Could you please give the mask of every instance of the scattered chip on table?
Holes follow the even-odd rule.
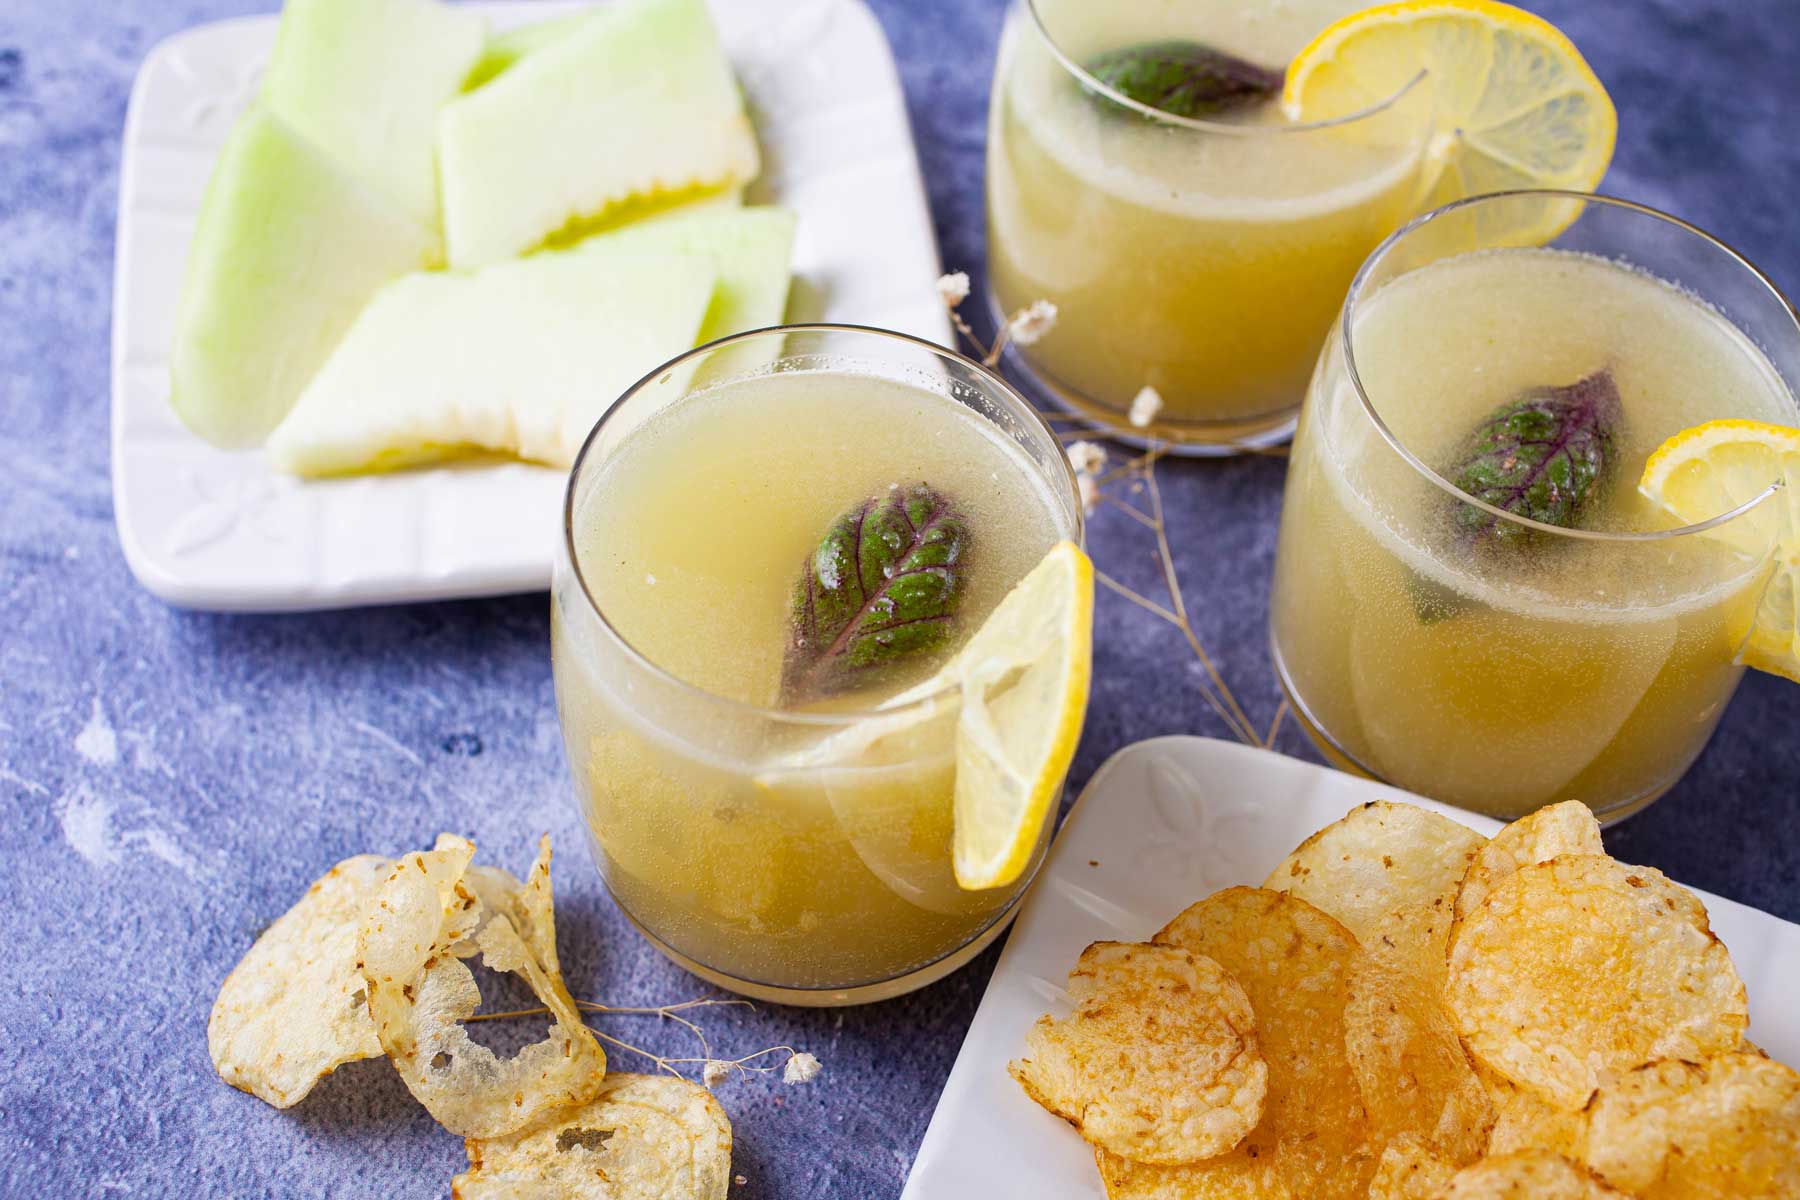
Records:
[[[465,1144],[471,1167],[451,1183],[454,1200],[725,1200],[730,1182],[732,1130],[725,1113],[707,1089],[671,1076],[612,1073],[589,1101],[520,1132],[497,1138],[469,1138]]]
[[[365,912],[387,874],[391,860],[377,855],[360,855],[341,862],[310,886],[306,894],[263,932],[223,983],[207,1024],[208,1049],[221,1079],[281,1109],[301,1101],[319,1080],[343,1064],[383,1053],[368,1010],[365,985],[357,965],[357,940]]]

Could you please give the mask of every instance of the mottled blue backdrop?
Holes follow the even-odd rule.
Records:
[[[473,835],[491,859],[522,870],[542,829],[563,847],[558,891],[565,960],[576,992],[624,1005],[686,998],[698,986],[645,948],[610,908],[582,851],[557,741],[543,596],[305,616],[229,618],[170,610],[130,578],[114,535],[108,476],[108,336],[120,129],[133,72],[154,42],[191,24],[275,5],[261,0],[0,0],[0,831],[0,1195],[437,1196],[463,1162],[461,1145],[424,1116],[383,1060],[343,1069],[297,1109],[279,1113],[217,1082],[208,1063],[203,1025],[219,982],[256,933],[338,857],[426,844],[442,828]],[[1791,288],[1800,287],[1799,0],[1544,0],[1539,6],[1582,46],[1619,103],[1621,139],[1609,190],[1672,209],[1721,234]],[[847,1012],[764,1011],[712,1019],[715,1041],[742,1050],[788,1041],[818,1053],[827,1073],[804,1090],[752,1079],[721,1091],[738,1133],[739,1197],[851,1200],[895,1197],[992,964],[993,952],[955,977],[905,1000]],[[1666,800],[1610,837],[1620,855],[1791,919],[1800,919],[1800,688],[1753,675],[1699,765]],[[1263,630],[1283,462],[1252,459],[1166,469],[1178,553],[1202,633],[1255,718],[1266,723],[1278,703]],[[901,64],[946,264],[977,272],[982,263],[982,125],[1001,0],[874,0]],[[1130,740],[1164,732],[1224,733],[1193,690],[1197,669],[1165,626],[1103,594],[1092,712],[1073,782]],[[1092,538],[1101,565],[1149,591],[1155,568],[1141,530],[1102,515]],[[638,1025],[629,1031],[670,1053],[684,1052],[675,1028]],[[1290,727],[1281,748],[1310,753]]]

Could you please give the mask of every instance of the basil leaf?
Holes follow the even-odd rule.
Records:
[[[1108,87],[1141,104],[1178,117],[1195,118],[1217,115],[1267,102],[1281,91],[1285,75],[1198,43],[1183,41],[1163,41],[1118,49],[1101,55],[1086,64],[1088,72]]]
[[[1565,387],[1535,388],[1495,410],[1471,433],[1447,477],[1460,491],[1514,515],[1565,528],[1576,528],[1601,490],[1616,455],[1616,430],[1622,416],[1621,399],[1609,369],[1604,369]],[[1460,536],[1468,542],[1510,545],[1532,541],[1534,531],[1499,518],[1470,504],[1460,503],[1454,516]]]
[[[872,683],[891,670],[946,643],[952,635],[963,590],[968,528],[951,503],[927,485],[921,484],[873,497],[838,517],[806,562],[793,592],[790,641],[783,669],[782,695],[793,704]]]

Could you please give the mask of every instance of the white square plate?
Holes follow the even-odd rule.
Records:
[[[548,587],[565,473],[522,463],[445,465],[386,476],[305,482],[275,472],[261,451],[221,452],[185,430],[168,405],[168,353],[195,216],[216,155],[234,119],[255,93],[276,32],[275,16],[203,25],[162,42],[147,56],[132,93],[123,142],[113,325],[112,454],[115,512],[125,557],[144,587],[178,605],[219,610],[292,610],[496,594]],[[764,174],[750,200],[785,205],[799,214],[790,320],[874,324],[949,344],[951,329],[935,290],[937,253],[899,80],[884,33],[861,0],[712,0],[713,16],[745,91],[764,151]],[[529,2],[476,5],[499,30],[579,10],[581,3]]]
[[[1066,976],[1082,949],[1095,940],[1145,940],[1188,904],[1227,886],[1258,883],[1304,838],[1362,803],[1381,798],[1418,804],[1491,835],[1500,823],[1319,766],[1233,743],[1189,737],[1164,737],[1134,744],[1113,757],[1094,775],[1066,822],[1017,921],[946,1084],[901,1200],[1105,1199],[1090,1147],[1064,1122],[1032,1103],[1006,1072],[1006,1063],[1021,1052],[1028,1027],[1045,1011],[1067,1014]],[[1774,1057],[1795,1064],[1800,1055],[1800,927],[1701,891],[1714,930],[1728,946],[1751,996],[1751,1037]]]

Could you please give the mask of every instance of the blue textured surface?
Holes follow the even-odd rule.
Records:
[[[6,599],[0,638],[0,924],[8,959],[0,991],[0,1195],[439,1196],[463,1161],[460,1143],[431,1124],[382,1060],[343,1069],[297,1109],[279,1113],[217,1082],[205,1053],[204,1021],[220,980],[258,931],[332,861],[357,852],[424,845],[442,828],[474,835],[487,859],[522,870],[542,829],[563,847],[557,886],[566,966],[576,992],[621,1004],[682,999],[701,989],[632,936],[605,899],[581,849],[557,738],[543,596],[274,619],[174,612],[140,590],[127,572],[113,531],[107,460],[108,329],[120,126],[134,69],[157,39],[197,22],[272,6],[233,0],[0,0],[0,586]],[[1723,235],[1791,288],[1800,286],[1800,145],[1791,137],[1800,103],[1800,4],[1793,0],[1560,0],[1540,6],[1581,44],[1620,104],[1622,140],[1608,190],[1670,208]],[[847,1012],[764,1011],[709,1020],[717,1042],[743,1050],[788,1041],[818,1053],[827,1073],[808,1089],[752,1080],[722,1090],[738,1133],[736,1196],[847,1199],[896,1195],[992,963],[992,956],[910,999]],[[1753,675],[1697,768],[1666,800],[1610,837],[1620,855],[1791,919],[1800,919],[1800,689]],[[1255,717],[1266,723],[1278,702],[1263,635],[1282,462],[1254,459],[1165,469],[1178,551],[1202,634]],[[946,263],[973,269],[982,262],[982,124],[1000,0],[875,0],[902,67]],[[1131,739],[1167,732],[1224,733],[1188,683],[1196,669],[1165,626],[1103,594],[1093,707],[1074,782]],[[1100,563],[1148,592],[1155,567],[1139,530],[1103,515],[1092,534]],[[667,1053],[685,1053],[675,1028],[630,1030]],[[1310,753],[1290,728],[1281,748]]]

